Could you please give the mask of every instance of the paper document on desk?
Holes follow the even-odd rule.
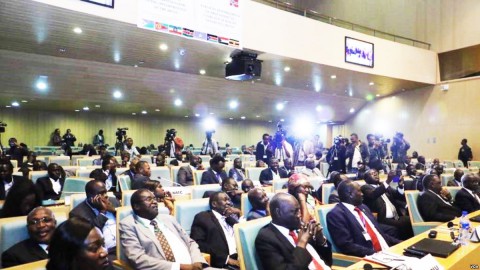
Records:
[[[399,255],[385,251],[381,251],[369,256],[365,256],[364,260],[365,259],[372,262],[384,265],[389,267],[398,269],[407,270],[413,269],[413,266],[418,264],[420,261],[420,259],[414,257],[410,257]]]

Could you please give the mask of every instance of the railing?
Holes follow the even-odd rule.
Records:
[[[286,11],[309,18],[333,25],[339,27],[384,39],[404,44],[430,50],[431,44],[424,42],[400,36],[388,33],[378,30],[363,26],[353,23],[321,14],[315,11],[311,10],[302,9],[286,3],[276,0],[254,0],[254,1],[274,7],[278,9]]]

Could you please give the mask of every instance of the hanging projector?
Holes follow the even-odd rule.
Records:
[[[225,74],[226,72],[225,78],[229,80],[246,81],[255,79],[260,78],[261,74],[261,60],[257,60],[257,54],[255,53],[238,50],[234,50],[230,56],[232,58],[231,62],[226,65]]]

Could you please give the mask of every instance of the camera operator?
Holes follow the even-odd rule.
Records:
[[[344,140],[340,134],[339,136],[335,137],[333,146],[330,148],[327,154],[326,159],[329,165],[327,176],[333,171],[337,171],[345,174],[346,172],[346,148],[344,144]]]
[[[123,146],[124,151],[127,151],[130,155],[130,162],[133,158],[138,157],[136,158],[141,158],[141,156],[137,149],[133,144],[133,139],[131,138],[127,138],[125,142],[124,147]]]
[[[390,148],[392,155],[392,162],[395,163],[400,163],[404,161],[407,154],[408,149],[410,148],[410,144],[404,139],[404,134],[400,132],[397,132],[393,138],[393,142],[391,148]]]
[[[212,156],[218,153],[218,145],[215,139],[212,138],[213,133],[215,133],[215,130],[208,130],[210,131],[206,131],[206,138],[202,145],[201,155],[210,155]]]
[[[274,157],[280,162],[281,162],[288,158],[293,158],[293,148],[291,144],[286,141],[286,131],[283,129],[281,124],[279,123],[277,126],[278,130],[274,136],[273,141],[269,146],[272,146],[269,148],[273,148],[272,151],[274,153]]]
[[[115,134],[116,138],[115,149],[116,151],[116,155],[121,153],[124,149],[124,143],[126,142],[127,138],[127,132],[128,128],[117,128],[117,130]]]
[[[166,153],[170,156],[168,157],[175,158],[177,154],[181,154],[184,144],[183,140],[179,137],[176,136],[177,131],[173,128],[166,131],[166,134],[164,142],[164,146]]]
[[[368,164],[369,160],[369,150],[366,144],[362,142],[358,139],[358,135],[356,133],[352,133],[350,138],[351,142],[346,148],[346,155],[349,160],[348,162],[348,166],[347,168],[349,173],[354,173],[356,174],[358,170],[358,162],[362,162],[364,164]]]
[[[382,162],[383,157],[385,156],[383,143],[379,140],[379,137],[372,134],[368,134],[367,137],[369,152],[369,158],[368,167],[374,169],[378,171],[382,170],[386,170],[385,169]]]

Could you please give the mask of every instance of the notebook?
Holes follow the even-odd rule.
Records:
[[[419,253],[424,253],[425,255],[429,253],[434,256],[439,257],[446,258],[456,250],[458,249],[460,245],[451,243],[453,242],[439,240],[435,239],[425,238],[405,249],[406,252]]]

